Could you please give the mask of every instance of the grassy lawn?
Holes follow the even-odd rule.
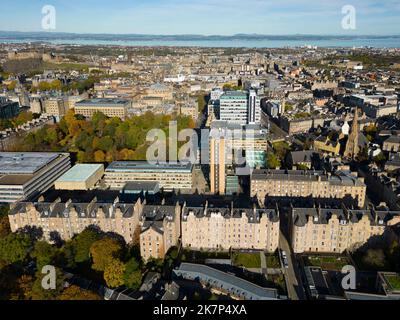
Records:
[[[386,275],[385,278],[389,284],[393,289],[393,290],[398,291],[400,290],[400,276],[398,275]]]
[[[261,266],[261,261],[260,254],[258,253],[235,253],[233,256],[233,264],[236,266],[242,266],[246,268],[260,268]]]
[[[279,258],[275,255],[271,254],[267,254],[266,256],[266,260],[267,268],[271,268],[274,269],[282,267],[280,265]]]
[[[311,266],[321,267],[323,270],[334,271],[340,271],[345,265],[349,265],[350,264],[347,258],[346,257],[324,256],[308,256],[306,259],[306,265]]]
[[[68,71],[77,70],[79,71],[88,70],[89,66],[85,64],[77,63],[58,63],[60,64],[55,63],[45,62],[43,65],[44,69],[48,69],[61,70]]]

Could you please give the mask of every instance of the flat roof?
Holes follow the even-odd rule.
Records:
[[[103,164],[77,164],[69,170],[56,181],[56,183],[59,182],[84,182],[99,170],[103,168],[104,168]]]
[[[125,99],[104,98],[96,98],[94,99],[87,99],[80,101],[75,104],[75,106],[84,106],[103,107],[119,107],[127,105],[129,102],[129,100]]]
[[[247,99],[247,92],[243,91],[226,91],[220,98],[221,100],[226,99],[230,99],[234,98],[243,99],[243,98]]]
[[[23,185],[32,179],[33,175],[34,174],[10,174],[8,175],[0,176],[0,185],[14,185],[12,186],[19,185]]]
[[[20,174],[31,175],[35,173],[48,164],[59,157],[61,155],[58,153],[39,153],[31,152],[33,153],[9,152],[0,152],[0,174]]]
[[[114,161],[107,167],[106,172],[116,172],[120,171],[124,172],[128,171],[137,172],[150,172],[161,171],[192,172],[193,164],[189,163],[166,163],[168,162],[153,164],[146,161]]]

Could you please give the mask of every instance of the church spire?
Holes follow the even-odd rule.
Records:
[[[358,113],[358,108],[356,107],[353,121],[347,143],[345,151],[344,156],[348,158],[354,159],[358,156],[359,150],[359,126],[358,122],[359,118]]]

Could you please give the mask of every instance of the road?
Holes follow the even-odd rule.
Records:
[[[287,253],[288,268],[283,267],[285,278],[288,295],[289,299],[294,300],[305,300],[305,295],[297,263],[295,259],[290,246],[282,231],[280,233],[279,248]]]

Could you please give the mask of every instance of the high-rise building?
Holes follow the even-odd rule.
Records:
[[[259,98],[254,90],[250,90],[249,92],[241,91],[229,91],[224,93],[220,98],[220,120],[242,125],[260,123],[261,117],[260,99]]]
[[[211,136],[210,141],[210,191],[215,194],[225,194],[225,178],[226,162],[225,164],[226,158],[226,142],[225,137]]]
[[[226,171],[227,167],[233,168],[247,166],[252,168],[257,167],[264,167],[265,159],[265,154],[268,148],[267,143],[266,132],[258,125],[249,125],[243,126],[236,124],[231,124],[226,121],[215,121],[211,123],[210,140],[210,191],[215,194],[225,194],[226,190]]]

